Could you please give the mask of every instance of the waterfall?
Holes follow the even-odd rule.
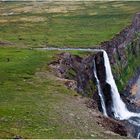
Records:
[[[93,68],[94,75],[96,79],[97,87],[99,96],[101,101],[101,105],[103,112],[104,116],[107,116],[106,106],[105,105],[104,98],[100,84],[100,82],[98,78],[97,73],[95,61],[95,59],[93,63],[94,63],[94,70]]]
[[[48,50],[52,51],[50,50],[65,51],[70,51],[74,50],[81,51],[98,52],[103,52],[104,61],[106,76],[106,83],[108,83],[110,85],[111,89],[111,95],[113,104],[112,105],[112,110],[114,114],[114,117],[117,119],[122,120],[126,120],[132,117],[139,117],[140,119],[140,114],[131,112],[128,110],[125,104],[122,100],[119,93],[114,79],[113,76],[111,69],[111,68],[108,56],[105,50],[101,49],[96,49],[86,48],[88,49],[80,48],[55,48],[52,47],[48,48],[36,48],[39,50]],[[96,70],[94,70],[94,73],[96,77],[98,90],[101,101],[102,107],[104,114],[106,114],[107,116],[106,109],[105,105],[102,91],[100,86],[100,82],[97,76]],[[94,61],[95,69],[96,67],[95,63]],[[108,94],[110,94],[109,92]]]
[[[106,74],[106,83],[108,83],[110,85],[111,89],[111,95],[113,104],[112,105],[112,110],[114,114],[114,117],[117,119],[122,120],[126,120],[132,117],[140,117],[140,114],[131,112],[128,110],[125,104],[122,100],[119,93],[114,79],[113,76],[111,69],[111,68],[108,56],[106,52],[107,51],[102,50],[104,59],[105,70]]]
[[[105,67],[106,79],[106,83],[108,83],[110,85],[111,93],[107,93],[110,94],[111,94],[112,100],[112,110],[114,114],[114,117],[119,120],[128,120],[128,122],[135,126],[140,127],[140,114],[138,113],[130,112],[127,108],[125,104],[122,100],[119,93],[112,73],[110,64],[108,56],[105,50],[101,49],[96,49],[86,48],[88,49],[80,48],[55,48],[51,47],[53,48],[37,48],[37,50],[47,50],[54,51],[52,50],[63,51],[70,51],[74,50],[79,51],[99,52],[103,52],[104,63]],[[97,84],[98,92],[101,102],[101,104],[103,112],[104,115],[107,116],[107,113],[104,99],[104,95],[102,91],[99,79],[98,79],[96,67],[95,60],[94,61],[94,68],[93,72],[96,79]],[[140,138],[140,132],[137,132],[137,138]],[[133,119],[136,118],[137,118],[137,120]],[[137,131],[137,128],[136,129]]]
[[[140,133],[138,133],[137,138],[138,139],[140,139]]]
[[[108,56],[105,50],[101,49],[96,49],[86,48],[88,49],[80,48],[55,48],[51,47],[53,48],[37,48],[37,50],[47,50],[54,51],[52,50],[63,51],[70,51],[74,50],[79,51],[99,52],[103,52],[104,63],[105,67],[106,77],[106,83],[108,83],[110,85],[111,93],[107,93],[110,94],[111,94],[112,100],[112,110],[114,114],[114,117],[119,120],[128,120],[128,122],[135,126],[140,127],[140,114],[138,113],[130,112],[127,108],[125,104],[122,100],[119,93],[112,73],[110,64]],[[99,79],[98,79],[96,67],[95,60],[94,61],[94,72],[93,70],[96,79],[98,91],[99,96],[101,100],[101,102],[103,113],[106,117],[107,115],[107,113],[104,99],[104,95],[101,88]],[[137,133],[137,138],[140,138],[140,132]],[[136,129],[137,131],[137,128]]]
[[[132,124],[134,126],[136,126],[135,130],[136,132],[136,136],[137,134],[136,138],[139,139],[140,139],[140,133],[137,127],[140,127],[140,113],[138,113],[130,112],[127,108],[125,104],[122,100],[119,93],[114,79],[113,76],[111,69],[111,68],[108,56],[106,52],[107,51],[102,50],[103,52],[104,61],[106,76],[106,84],[107,82],[110,86],[111,90],[112,103],[113,102],[112,106],[112,110],[114,114],[114,117],[119,120],[128,120],[128,122]]]

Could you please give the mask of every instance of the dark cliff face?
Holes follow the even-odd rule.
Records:
[[[93,68],[93,62],[94,56],[88,56],[84,58],[82,58],[78,56],[69,54],[70,53],[63,53],[59,55],[59,57],[58,61],[54,63],[53,61],[51,64],[51,65],[55,65],[55,71],[57,71],[57,75],[62,78],[65,78],[71,80],[75,80],[76,82],[76,88],[75,90],[79,93],[85,96],[89,96],[94,89],[93,85],[94,86],[95,85],[94,81]],[[57,62],[57,66],[56,65]]]
[[[114,77],[122,97],[129,106],[129,109],[135,111],[133,110],[138,110],[137,108],[133,106],[130,102],[131,98],[128,96],[131,96],[129,90],[133,83],[137,80],[138,74],[140,74],[140,13],[137,13],[134,17],[132,21],[132,24],[127,27],[124,29],[122,31],[109,41],[103,42],[100,47],[101,48],[105,50],[108,54],[112,69]],[[110,87],[105,81],[105,74],[103,61],[103,57],[101,53],[100,53],[95,56],[97,69],[98,73],[97,73],[101,83],[101,86],[105,96],[105,101],[107,109],[107,111],[112,117],[112,113],[110,112],[111,108],[110,109],[111,104]]]
[[[104,53],[100,52],[96,54],[95,57],[96,67],[97,71],[97,75],[99,79],[101,86],[101,88],[104,94],[104,98],[107,112],[109,113],[107,114],[111,116],[112,115],[111,110],[111,106],[112,102],[111,93],[110,95],[111,90],[110,86],[107,82],[106,84],[106,74],[104,62],[103,54]]]
[[[135,61],[140,59],[140,13],[137,13],[133,18],[131,25],[128,26],[121,31],[120,32],[120,33],[115,35],[110,41],[102,42],[100,48],[105,49],[108,54],[112,69],[114,77],[119,87],[119,91],[123,91],[124,89],[128,91],[128,90],[133,83],[134,81],[132,77],[134,77],[136,72],[140,66],[140,61]],[[132,78],[131,82],[127,82],[131,79]],[[98,59],[102,59],[102,56],[101,58]]]

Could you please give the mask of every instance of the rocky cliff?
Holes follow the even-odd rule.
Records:
[[[111,105],[110,86],[110,85],[105,82],[106,77],[105,70],[103,54],[104,53],[100,52],[98,53],[90,54],[85,57],[81,57],[74,55],[69,54],[71,53],[64,53],[60,54],[57,61],[51,63],[50,65],[54,70],[57,76],[61,78],[68,79],[64,81],[68,88],[71,88],[75,90],[79,93],[85,96],[92,97],[96,105],[93,107],[97,108],[102,111],[100,106],[100,101],[99,97],[97,93],[96,80],[93,71],[94,67],[93,62],[95,60],[97,70],[97,74],[101,84],[101,87],[104,93],[105,97],[105,102],[107,109],[108,114],[112,117],[111,108],[110,110]],[[110,41],[102,42],[100,46],[98,48],[106,50],[108,54],[110,61],[114,77],[120,92],[125,94],[121,94],[121,95],[126,102],[131,101],[127,99],[130,95],[128,91],[133,83],[135,82],[136,78],[136,74],[138,74],[138,70],[140,66],[140,13],[137,13],[134,17],[131,24],[127,27],[123,29],[120,33],[115,35]],[[126,91],[128,92],[123,92]]]
[[[140,48],[140,13],[137,13],[134,17],[132,21],[131,25],[130,25],[122,30],[119,34],[116,34],[110,41],[102,42],[100,48],[103,48],[108,54],[114,75],[116,81],[119,87],[120,92],[122,90],[123,90],[127,83],[136,71],[140,65],[140,62],[136,62],[135,58],[136,59],[139,60]],[[133,64],[131,63],[132,61],[133,63]],[[127,87],[128,89],[128,86]]]

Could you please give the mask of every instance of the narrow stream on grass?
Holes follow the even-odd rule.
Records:
[[[67,51],[76,50],[81,51],[98,52],[102,52],[103,54],[104,63],[106,76],[106,83],[110,85],[111,91],[112,92],[107,94],[111,94],[112,101],[111,110],[113,113],[114,118],[118,120],[126,120],[135,127],[135,132],[134,137],[136,138],[140,138],[140,113],[135,113],[128,110],[125,104],[121,98],[117,87],[114,79],[113,76],[111,69],[111,65],[110,64],[108,55],[105,50],[99,49],[93,49],[73,48],[38,48],[38,50],[45,50],[52,51],[50,50]],[[97,75],[96,68],[95,59],[94,62],[94,70],[93,70],[96,80],[97,87],[99,96],[101,101],[101,104],[104,116],[108,117],[108,113],[105,105],[104,96],[105,96],[101,88],[99,79]]]

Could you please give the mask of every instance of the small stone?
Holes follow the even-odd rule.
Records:
[[[86,126],[85,124],[85,128],[88,128],[87,124]]]
[[[91,134],[91,137],[95,137],[95,135],[93,134]]]
[[[74,114],[72,113],[69,114],[70,116],[74,116]]]

